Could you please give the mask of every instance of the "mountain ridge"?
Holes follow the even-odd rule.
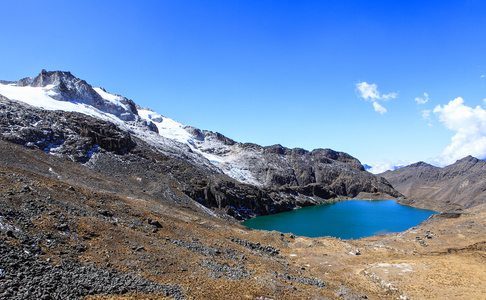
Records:
[[[459,205],[466,208],[473,207],[485,203],[486,191],[486,162],[469,155],[448,166],[441,168],[422,162],[415,163],[396,170],[383,172],[379,175],[387,179],[400,193],[409,198],[420,199],[425,198],[430,200],[439,204],[452,203]]]
[[[362,193],[386,195],[393,198],[401,196],[386,180],[368,173],[357,159],[348,154],[327,149],[317,149],[310,151],[298,148],[290,149],[280,145],[264,146],[248,143],[239,143],[221,134],[184,125],[150,110],[141,107],[124,97],[110,94],[99,88],[95,88],[68,72],[48,72],[44,70],[36,78],[0,85],[0,93],[9,96],[2,100],[4,104],[0,111],[3,115],[1,126],[4,139],[83,163],[94,169],[102,157],[108,158],[116,165],[111,156],[118,155],[118,160],[126,160],[133,155],[139,157],[140,140],[147,144],[147,153],[159,152],[173,159],[194,165],[188,169],[195,174],[205,171],[206,175],[199,178],[173,173],[180,178],[181,188],[188,196],[206,206],[216,208],[239,218],[246,218],[252,215],[265,214],[287,210],[302,206],[317,204],[342,197],[352,198]],[[100,121],[92,121],[89,117],[112,123],[116,126],[104,131]],[[12,101],[21,101],[39,108],[33,109],[17,105]],[[133,114],[131,118],[120,117],[120,111]],[[137,110],[132,110],[126,104],[128,100]],[[119,109],[103,111],[104,108],[114,106]],[[63,120],[80,120],[71,124]],[[240,195],[251,195],[251,201]],[[89,115],[85,120],[78,113]],[[101,172],[109,172],[109,165],[106,170],[100,169]],[[73,100],[72,95],[82,95]],[[72,132],[67,137],[64,132]],[[56,122],[56,118],[60,118],[61,122]],[[130,158],[132,165],[135,158]],[[70,113],[60,111],[74,111]]]

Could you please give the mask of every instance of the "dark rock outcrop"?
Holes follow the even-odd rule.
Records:
[[[15,101],[11,101],[0,95],[0,139],[20,144],[33,149],[39,149],[68,157],[75,161],[84,163],[88,161],[93,153],[104,150],[118,154],[128,153],[135,145],[129,133],[120,129],[116,125],[77,113],[57,111],[46,111],[22,105]]]
[[[386,180],[375,176],[366,171],[359,160],[346,153],[327,149],[317,149],[310,151],[300,148],[289,149],[281,145],[263,146],[250,143],[238,143],[218,133],[197,129],[193,127],[185,126],[186,131],[193,136],[192,142],[193,146],[203,153],[222,157],[224,162],[215,162],[215,166],[219,167],[227,175],[241,182],[265,188],[290,188],[309,196],[316,196],[327,199],[337,196],[354,197],[361,193],[380,193],[387,194],[391,197],[401,197],[400,193],[396,192]]]

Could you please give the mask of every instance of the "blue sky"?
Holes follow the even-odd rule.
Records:
[[[177,121],[203,129],[220,132],[240,142],[252,142],[264,145],[281,144],[287,147],[328,148],[349,153],[366,163],[380,167],[423,160],[436,164],[446,164],[469,154],[482,158],[486,157],[486,52],[486,2],[482,1],[213,1],[48,1],[2,1],[0,13],[0,79],[13,80],[36,75],[43,69],[70,71],[94,86],[103,86],[108,92],[120,94]]]

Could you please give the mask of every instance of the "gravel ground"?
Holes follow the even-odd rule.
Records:
[[[123,294],[131,292],[146,294],[147,293],[163,293],[176,299],[184,299],[182,288],[176,285],[165,285],[152,282],[138,276],[130,274],[120,274],[115,271],[87,266],[65,260],[62,264],[54,266],[32,254],[17,249],[2,242],[0,246],[0,299],[82,299],[85,295],[108,294]]]

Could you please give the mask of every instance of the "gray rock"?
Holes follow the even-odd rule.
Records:
[[[318,279],[299,276],[295,276],[277,273],[276,272],[274,276],[282,278],[295,282],[301,283],[303,284],[315,286],[319,288],[325,288],[327,287],[327,283],[322,281]]]
[[[124,294],[131,292],[142,293],[163,293],[167,296],[177,299],[184,299],[183,290],[177,285],[167,285],[155,283],[135,275],[119,273],[115,271],[87,266],[66,260],[62,264],[54,266],[32,254],[17,249],[6,244],[0,244],[0,265],[3,266],[0,275],[0,298],[5,299],[82,299],[86,296],[90,295],[103,294],[107,295]]]
[[[262,245],[259,243],[252,243],[252,242],[236,238],[231,238],[231,241],[237,244],[245,247],[251,250],[258,251],[271,256],[279,256],[280,254],[280,250],[273,247],[274,246],[266,245]]]
[[[154,226],[156,228],[163,228],[162,224],[158,221],[157,220],[147,219],[147,223],[150,225]]]
[[[221,264],[214,260],[209,260],[205,259],[202,263],[203,266],[207,268],[211,271],[210,277],[217,278],[224,276],[228,277],[230,279],[235,280],[239,280],[251,277],[251,272],[242,265],[234,266],[230,266],[226,264]]]

